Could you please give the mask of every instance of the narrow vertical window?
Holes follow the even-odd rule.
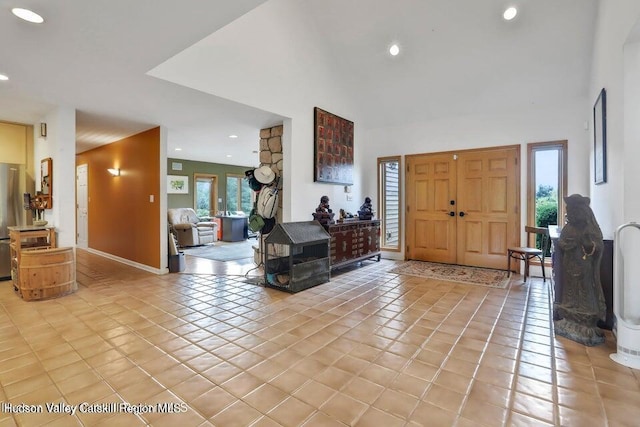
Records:
[[[252,192],[246,179],[240,175],[233,175],[229,174],[226,178],[227,200],[226,210],[231,213],[244,212],[247,216],[250,214],[252,207]]]
[[[377,216],[381,221],[381,249],[391,251],[400,251],[401,245],[400,233],[401,229],[401,211],[400,207],[401,197],[400,181],[401,177],[401,160],[400,156],[378,158],[378,189],[379,199],[378,203],[379,207]]]
[[[213,175],[197,174],[194,176],[195,186],[195,198],[194,202],[196,213],[199,217],[212,217],[216,215],[217,211],[217,177]]]
[[[533,143],[528,144],[528,187],[527,220],[529,224],[539,227],[546,227],[550,225],[557,225],[562,226],[564,222],[564,210],[563,197],[567,196],[567,141],[555,141],[551,142]],[[540,243],[536,242],[538,248]]]

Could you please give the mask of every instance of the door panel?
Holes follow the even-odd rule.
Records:
[[[504,269],[507,246],[517,245],[519,221],[518,211],[518,147],[502,149],[472,150],[455,154],[447,153],[407,156],[407,245],[406,258],[428,261]]]
[[[518,219],[517,214],[517,148],[465,152],[459,155],[458,180],[461,184],[459,188],[458,208],[466,214],[458,219],[457,263],[464,265],[504,269],[507,246],[516,244]]]
[[[490,239],[489,242],[488,253],[494,255],[502,255],[506,254],[508,246],[506,236],[508,236],[507,227],[504,222],[489,222],[488,226],[489,228],[489,235]]]
[[[455,212],[455,207],[450,204],[451,200],[455,200],[456,183],[455,162],[452,155],[425,155],[407,157],[407,243],[408,249],[406,255],[408,259],[428,260],[436,262],[455,263],[456,253],[456,216],[450,216],[449,212]]]

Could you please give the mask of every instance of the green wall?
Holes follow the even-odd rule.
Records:
[[[222,198],[222,203],[219,204],[218,211],[224,208],[226,200],[226,178],[227,174],[240,175],[244,176],[245,171],[254,168],[250,166],[237,166],[213,163],[202,162],[171,158],[167,158],[167,175],[174,175],[189,176],[189,194],[167,194],[167,208],[194,207],[194,174],[198,173],[216,175],[218,184],[218,198]],[[174,170],[172,166],[174,162],[182,164],[182,170]]]

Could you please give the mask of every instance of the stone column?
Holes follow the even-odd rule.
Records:
[[[283,201],[283,156],[282,143],[283,125],[273,127],[260,130],[260,152],[259,154],[260,166],[269,166],[275,172],[276,176],[280,178],[278,186],[279,191],[278,206],[276,217],[276,222],[281,224]],[[255,258],[264,261],[264,257],[259,248],[264,248],[264,241],[259,246],[258,253]],[[263,239],[267,236],[261,234],[259,238]],[[270,253],[275,252],[271,248]]]

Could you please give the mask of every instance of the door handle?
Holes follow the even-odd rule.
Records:
[[[459,216],[462,217],[466,216],[465,215],[465,212],[461,211],[460,213],[459,211]]]
[[[453,211],[451,211],[447,214],[452,217],[456,216],[455,215],[455,212]]]

